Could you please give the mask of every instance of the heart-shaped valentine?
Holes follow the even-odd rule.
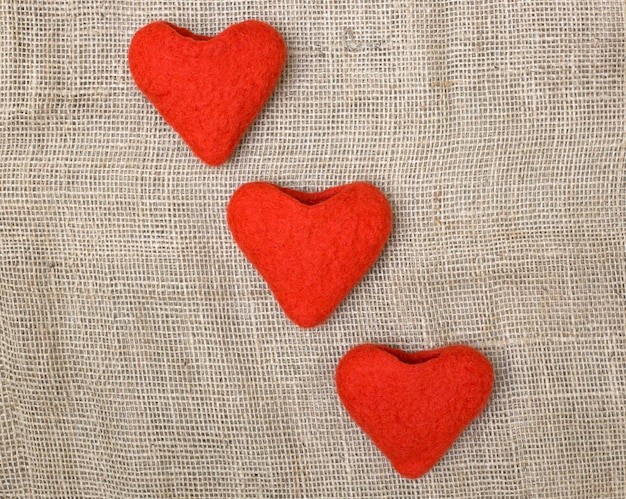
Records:
[[[262,182],[243,184],[233,195],[227,209],[228,224],[234,238],[242,251],[266,281],[286,315],[299,326],[307,328],[315,326],[327,319],[342,300],[375,262],[383,248],[391,230],[391,209],[385,196],[371,184],[359,182],[331,188],[322,192],[310,193],[297,191]]]
[[[378,345],[365,344],[356,347],[347,352],[337,366],[335,378],[339,398],[352,418],[372,440],[402,476],[413,479],[420,477],[435,465],[470,422],[482,411],[491,393],[494,378],[492,366],[482,354],[471,347],[459,345],[445,347],[437,350],[409,353]]]
[[[231,26],[214,37],[201,36],[167,22],[159,21],[148,24],[136,32],[130,44],[128,55],[130,71],[137,85],[167,122],[175,129],[198,157],[211,166],[220,165],[230,157],[241,137],[268,99],[277,83],[286,59],[286,46],[280,34],[265,22],[249,20]]]

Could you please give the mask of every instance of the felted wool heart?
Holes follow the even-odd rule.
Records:
[[[378,345],[364,344],[349,350],[338,364],[335,377],[338,395],[350,416],[372,440],[402,476],[412,479],[422,476],[435,465],[465,428],[484,409],[492,389],[494,376],[491,364],[481,353],[468,346],[450,346],[436,350],[410,353]]]
[[[187,30],[163,21],[153,22],[138,30],[131,41],[128,54],[130,71],[137,85],[167,122],[172,126],[200,159],[212,166],[220,165],[230,157],[241,137],[268,99],[277,83],[286,59],[286,46],[280,34],[265,22],[249,20],[231,26],[215,37],[196,35]]]
[[[283,188],[264,182],[244,184],[234,193],[227,208],[228,224],[234,238],[242,251],[266,281],[285,314],[299,326],[306,328],[318,325],[328,318],[343,299],[374,263],[385,245],[391,229],[391,209],[385,196],[373,185],[361,182],[331,188],[322,192],[310,193]]]

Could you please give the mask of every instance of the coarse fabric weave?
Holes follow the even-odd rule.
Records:
[[[0,0],[0,497],[181,498],[469,497],[620,498],[626,497],[626,174],[625,3],[621,0],[358,1]],[[285,317],[263,281],[237,247],[227,230],[225,208],[232,193],[243,183],[262,180],[309,192],[355,181],[370,181],[385,193],[394,209],[394,230],[378,262],[323,326],[302,331]],[[159,18],[208,36],[249,17],[271,23],[286,39],[289,60],[275,92],[228,163],[217,169],[203,165],[135,87],[127,66],[127,48],[135,30]],[[494,364],[496,385],[486,409],[428,474],[416,481],[402,479],[344,411],[333,382],[336,363],[349,348],[368,341],[411,351],[461,343],[481,350]]]

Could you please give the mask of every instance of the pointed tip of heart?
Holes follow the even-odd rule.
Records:
[[[358,346],[347,352],[338,364],[335,377],[338,395],[347,412],[389,460],[398,473],[406,478],[413,479],[421,477],[435,465],[462,432],[480,413],[487,403],[493,386],[494,374],[490,362],[483,354],[468,346],[454,345],[435,350],[409,353],[379,345],[366,344]]]
[[[216,36],[202,36],[165,21],[155,21],[139,29],[132,38],[128,52],[129,69],[136,84],[165,120],[184,140],[196,156],[210,166],[219,166],[230,158],[241,138],[267,101],[274,90],[286,61],[287,47],[281,35],[269,24],[256,20],[247,20],[230,26]]]

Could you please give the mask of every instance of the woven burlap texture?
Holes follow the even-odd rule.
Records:
[[[625,4],[620,0],[574,1],[478,1],[348,0],[226,1],[0,0],[0,496],[4,498],[329,497],[626,497],[625,192]],[[394,230],[378,262],[323,326],[305,332],[286,319],[265,284],[233,242],[226,225],[225,206],[240,184],[258,179],[305,191],[361,180],[375,184],[388,196],[394,212]],[[289,50],[288,64],[274,93],[229,162],[217,170],[201,164],[134,86],[125,56],[132,33],[148,22],[162,18],[207,36],[248,17],[268,21],[285,37]],[[490,404],[431,472],[417,482],[400,478],[338,402],[333,379],[336,362],[350,348],[366,341],[414,351],[461,343],[480,349],[494,364],[496,380]]]

